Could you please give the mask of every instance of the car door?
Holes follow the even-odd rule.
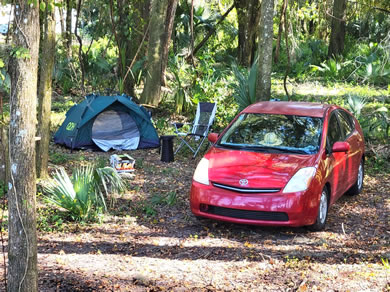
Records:
[[[345,178],[348,183],[348,188],[353,185],[356,181],[357,177],[358,169],[360,163],[361,155],[362,157],[361,148],[362,138],[358,131],[355,128],[352,117],[345,111],[340,108],[337,112],[338,119],[340,123],[341,129],[344,135],[344,140],[350,144],[350,149],[347,154],[346,169],[346,178]]]
[[[333,111],[330,115],[328,124],[327,139],[328,166],[330,171],[329,176],[329,180],[331,184],[331,188],[333,189],[333,199],[336,200],[346,191],[348,187],[348,183],[346,180],[347,174],[346,174],[348,154],[343,152],[337,152],[333,153],[331,150],[334,144],[339,141],[344,141],[344,134],[341,128],[337,115],[337,111]]]

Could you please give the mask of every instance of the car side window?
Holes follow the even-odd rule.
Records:
[[[338,110],[338,115],[340,123],[340,125],[344,132],[345,137],[347,137],[353,132],[354,128],[354,126],[351,119],[347,113],[341,110],[339,112]]]
[[[343,141],[344,138],[341,131],[338,120],[336,114],[332,114],[329,121],[328,127],[328,131],[327,138],[329,143],[330,149],[336,141]]]

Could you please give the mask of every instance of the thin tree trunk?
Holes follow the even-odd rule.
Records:
[[[161,83],[164,87],[166,83],[165,78],[165,73],[168,61],[170,42],[173,29],[173,26],[175,14],[178,2],[178,0],[169,0],[168,8],[167,9],[165,25],[165,30],[163,44],[162,65],[162,74]]]
[[[0,92],[0,112],[1,116],[0,121],[1,125],[0,127],[1,151],[0,155],[1,159],[0,172],[0,181],[4,183],[8,182],[9,178],[9,158],[8,160],[9,155],[8,146],[9,146],[8,133],[8,127],[6,124],[4,116],[3,92]]]
[[[136,55],[145,56],[145,45],[139,46],[144,38],[149,20],[150,0],[140,1],[134,1],[131,11],[128,1],[122,0],[116,1],[116,6],[114,6],[114,1],[110,0],[110,14],[112,30],[118,50],[118,65],[119,76],[122,81],[122,88],[120,88],[125,93],[137,99],[134,88],[136,81],[130,67],[131,64],[136,62],[138,57]],[[133,26],[129,27],[129,15],[131,15]],[[115,19],[115,11],[118,15],[117,22]],[[129,31],[131,31],[131,35],[129,37]],[[138,50],[140,54],[136,54]],[[130,75],[128,73],[130,68]]]
[[[158,105],[161,98],[161,89],[162,61],[162,57],[164,45],[163,43],[165,30],[164,26],[169,0],[152,0],[151,14],[150,19],[150,26],[152,29],[150,33],[149,43],[147,57],[147,74],[144,89],[141,98],[141,102],[145,104]]]
[[[62,4],[59,8],[58,6],[59,15],[60,19],[61,35],[64,35],[65,31],[65,22],[64,17]],[[61,0],[60,2],[61,4],[64,2]]]
[[[194,57],[194,0],[191,0],[190,17],[190,55],[191,62],[194,68],[195,70],[196,68]]]
[[[331,30],[329,46],[328,51],[328,58],[342,54],[344,50],[345,34],[345,30],[346,24],[345,20],[346,0],[334,0],[333,11],[331,26]]]
[[[37,145],[37,177],[44,178],[48,176],[48,163],[49,153],[50,131],[51,102],[52,92],[52,76],[54,67],[55,47],[55,15],[54,11],[48,11],[46,8],[45,14],[44,31],[41,46],[40,78],[39,82],[38,93],[38,136],[42,138]],[[47,5],[49,0],[46,0]]]
[[[253,61],[254,57],[253,55],[256,37],[257,28],[259,24],[260,16],[260,0],[235,0],[234,3],[237,11],[238,31],[238,63],[249,68]]]
[[[193,55],[197,55],[196,54],[199,50],[208,40],[216,31],[216,27],[222,22],[224,21],[224,20],[233,9],[234,7],[234,3],[222,16],[213,28],[210,29],[208,33],[205,37],[194,49],[192,53]]]
[[[14,24],[16,28],[13,37],[13,45],[19,54],[13,54],[10,59],[9,71],[11,79],[10,108],[10,162],[11,166],[8,197],[9,211],[9,241],[8,256],[9,260],[8,279],[8,291],[38,291],[36,219],[36,184],[35,151],[36,117],[37,83],[39,44],[39,8],[37,4],[30,4],[26,1],[20,1],[15,8]]]
[[[286,50],[287,56],[287,64],[284,78],[283,82],[284,86],[284,88],[288,101],[290,98],[290,96],[287,87],[287,81],[288,75],[290,71],[291,64],[289,47],[288,38],[288,31],[289,33],[288,26],[287,9],[287,0],[285,0],[286,6],[283,12],[284,14],[283,19],[284,17],[285,35]]]
[[[69,59],[71,58],[72,54],[71,48],[72,42],[72,11],[71,0],[66,0],[66,35],[65,35],[67,54]]]
[[[274,58],[274,62],[277,63],[279,59],[280,50],[280,46],[283,30],[283,23],[285,20],[285,13],[287,6],[288,0],[283,0],[283,3],[281,7],[280,14],[280,20],[278,32],[278,37],[277,37],[275,53]]]
[[[272,54],[273,26],[274,4],[274,0],[263,0],[261,4],[261,16],[260,23],[259,40],[258,53],[259,57],[258,62],[258,67],[256,87],[256,94],[257,100],[266,100],[270,99],[271,89]]]
[[[84,85],[85,81],[85,70],[84,63],[85,65],[84,57],[82,49],[83,45],[81,37],[78,34],[78,21],[79,19],[82,2],[82,0],[78,0],[77,8],[76,21],[75,25],[75,29],[74,33],[79,43],[79,48],[78,53],[80,66],[81,72],[81,86],[82,94],[85,95],[85,89]]]

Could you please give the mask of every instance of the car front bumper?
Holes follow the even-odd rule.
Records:
[[[192,213],[196,216],[234,223],[267,226],[301,226],[314,224],[318,211],[318,195],[316,195],[319,191],[311,189],[303,192],[289,193],[284,194],[280,191],[276,193],[240,193],[219,188],[212,185],[204,185],[193,181],[190,196],[190,204]]]

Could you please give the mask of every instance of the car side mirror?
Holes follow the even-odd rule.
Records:
[[[332,152],[348,152],[350,149],[350,144],[347,142],[335,142],[332,148]]]
[[[219,135],[218,133],[210,133],[208,136],[208,140],[212,143],[214,144],[218,139]]]

